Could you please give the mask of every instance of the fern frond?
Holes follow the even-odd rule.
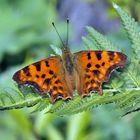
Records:
[[[61,110],[61,107],[62,109],[65,103],[63,100],[60,100],[58,101],[53,105],[50,107],[49,111],[45,112],[48,113],[55,113],[57,111]]]
[[[116,4],[114,2],[113,5],[117,12],[121,18],[123,25],[125,29],[128,34],[128,36],[131,42],[132,42],[132,46],[133,50],[136,55],[133,57],[139,58],[140,60],[140,52],[139,54],[140,50],[140,26],[139,28],[138,23],[134,20],[135,19],[131,17]]]
[[[38,101],[40,102],[36,104],[38,105],[36,105],[34,110],[31,112],[34,113],[39,112],[46,109],[50,106],[50,103],[48,98],[46,98],[44,99],[40,101]]]
[[[55,113],[58,115],[64,115],[71,114],[71,110],[73,110],[73,109],[78,107],[78,105],[79,107],[82,101],[82,98],[80,96],[76,96],[75,98],[74,96],[74,99],[70,101],[66,104],[62,107],[64,108],[60,108],[62,109],[56,111]]]
[[[91,47],[95,45],[98,49],[105,50],[105,49],[108,50],[113,50],[114,51],[119,49],[119,47],[115,45],[103,35],[95,30],[95,29],[88,26],[86,27],[88,28],[86,28],[88,32],[88,38],[91,38],[92,42],[94,42],[94,44],[92,43]]]
[[[11,88],[7,88],[3,89],[1,87],[0,94],[0,110],[8,110],[21,108],[25,107],[29,107],[33,106],[42,100],[42,97],[40,96],[36,96],[33,94],[27,94],[26,96],[18,90],[15,90]]]

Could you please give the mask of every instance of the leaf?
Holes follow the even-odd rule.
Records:
[[[134,57],[138,58],[139,60],[140,58],[140,52],[139,54],[140,50],[140,26],[139,28],[138,23],[134,20],[135,19],[131,17],[116,4],[114,2],[113,5],[120,17],[122,21],[123,25],[125,29],[128,34],[128,36],[132,44],[133,51],[134,51],[136,55]]]
[[[114,50],[112,51],[118,50],[119,47],[115,45],[110,41],[106,38],[108,37],[106,37],[100,33],[98,32],[94,29],[88,26],[86,27],[88,28],[86,28],[89,34],[88,33],[88,37],[91,37],[92,39],[92,41],[96,42],[94,43],[98,49],[102,50],[106,50],[104,49],[109,50]],[[94,44],[89,45],[92,47],[93,45]]]
[[[15,90],[11,88],[7,88],[3,89],[1,87],[0,94],[0,110],[8,110],[21,108],[25,107],[29,107],[33,106],[41,101],[42,97],[40,96],[35,96],[33,93],[29,94],[28,93],[25,97],[19,90]]]
[[[46,28],[49,30],[44,30],[44,29],[48,23],[52,20],[53,21],[51,18],[45,18],[48,17],[54,17],[55,13],[53,8],[51,7],[54,7],[54,2],[49,2],[49,5],[46,6],[46,4],[44,0],[39,1],[29,0],[31,1],[25,0],[24,1],[14,2],[12,3],[0,1],[0,15],[1,19],[0,26],[0,44],[1,48],[0,53],[0,61],[1,61],[4,55],[7,54],[14,55],[26,50],[30,48],[36,44],[37,46],[41,46],[44,42],[46,46],[50,40],[54,41],[54,38],[50,38],[50,36],[52,37],[53,35],[47,36],[45,32],[50,33],[51,28],[50,27]],[[34,3],[34,8],[31,8],[33,3]],[[18,15],[17,13],[17,9],[19,9]],[[38,20],[35,20],[37,16]]]

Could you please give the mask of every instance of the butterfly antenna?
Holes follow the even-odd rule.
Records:
[[[64,48],[65,46],[65,45],[57,29],[53,21],[52,24],[57,34],[58,35],[61,42],[63,46]]]
[[[68,37],[69,33],[69,19],[67,17],[67,35],[66,46],[68,46],[68,41],[69,35]]]

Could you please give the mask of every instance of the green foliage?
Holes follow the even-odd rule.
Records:
[[[29,93],[25,95],[23,94],[18,90],[12,89],[13,88],[8,88],[6,89],[1,89],[1,93],[0,97],[1,95],[0,105],[1,107],[0,108],[1,110],[5,110],[17,108],[22,108],[24,106],[30,107],[33,106],[38,103],[42,101],[40,100],[43,99],[39,96],[32,94],[34,93],[30,94]]]
[[[3,1],[0,1],[0,15],[1,19],[0,26],[0,53],[0,62],[5,54],[14,55],[20,53],[28,48],[33,47],[31,46],[37,45],[39,46],[43,44],[43,43],[47,45],[48,40],[50,40],[50,37],[45,33],[47,32],[45,31],[50,32],[51,28],[50,27],[50,22],[55,19],[50,19],[50,17],[55,17],[55,11],[53,7],[54,2],[48,2],[48,4],[46,7],[46,1],[44,0],[36,1],[32,0],[28,1],[28,0],[21,1],[17,1],[15,0],[15,2],[5,1],[1,0]],[[31,8],[33,3],[34,4],[33,8]],[[45,29],[43,28],[47,28],[47,30]]]
[[[125,29],[128,34],[128,36],[132,44],[132,46],[134,53],[134,57],[138,58],[139,60],[140,58],[140,52],[139,54],[140,50],[140,38],[139,40],[140,36],[140,27],[139,27],[137,22],[134,22],[136,21],[132,18],[118,6],[116,4],[112,4],[114,5],[114,7],[121,18],[123,25]]]
[[[123,70],[119,71],[115,71],[114,76],[110,79],[110,83],[104,84],[103,89],[104,95],[100,96],[96,93],[91,94],[91,96],[81,99],[75,92],[73,100],[65,101],[60,100],[53,104],[49,104],[49,99],[41,96],[30,91],[30,93],[26,94],[22,91],[10,89],[1,89],[0,100],[0,109],[3,110],[20,108],[27,107],[32,107],[32,112],[42,111],[45,113],[54,113],[61,116],[75,114],[83,111],[87,111],[102,105],[110,104],[112,109],[115,109],[119,111],[121,116],[139,109],[140,107],[140,96],[139,98],[140,90],[140,71],[139,73],[140,66],[140,62],[139,58],[140,51],[139,46],[140,42],[139,27],[135,21],[125,12],[121,8],[115,4],[113,4],[117,12],[121,18],[123,25],[126,30],[128,34],[129,39],[132,43],[130,48],[123,48],[118,45],[114,45],[107,37],[101,34],[94,29],[90,27],[86,27],[88,34],[86,37],[83,37],[83,40],[88,49],[110,50],[119,51],[121,50],[128,55],[128,61],[126,66]],[[127,50],[132,49],[134,53],[130,56]],[[59,52],[57,47],[56,52],[57,53]],[[52,48],[55,50],[55,47]]]

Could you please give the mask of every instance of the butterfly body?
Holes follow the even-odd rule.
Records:
[[[71,50],[67,47],[63,47],[62,50],[62,58],[63,66],[64,66],[66,71],[71,75],[73,75],[74,71],[74,67],[73,54],[69,51]]]
[[[70,88],[72,93],[73,93],[74,90],[77,89],[77,82],[79,78],[78,75],[78,70],[77,72],[74,58],[74,55],[73,55],[68,47],[63,47],[62,50],[62,61],[64,68],[64,76],[66,80],[66,84],[67,82],[69,87]],[[70,95],[73,96],[72,94]]]

